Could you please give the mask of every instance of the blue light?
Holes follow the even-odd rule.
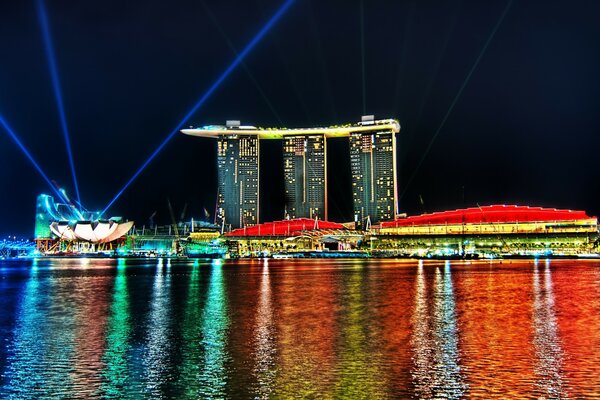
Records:
[[[44,41],[44,43],[54,91],[62,129],[68,155],[70,167],[74,183],[75,190],[77,198],[77,202],[81,207],[81,202],[75,169],[73,156],[71,148],[68,128],[64,108],[62,96],[54,52],[51,39],[47,15],[43,0],[37,0],[38,11],[38,15]]]
[[[56,194],[61,199],[66,203],[68,203],[63,194],[56,187],[53,183],[44,172],[40,166],[35,160],[31,154],[22,143],[18,138],[16,134],[0,114],[0,123],[4,128],[5,130],[23,152],[43,178]]]
[[[194,105],[173,130],[127,182],[123,187],[102,211],[101,215],[103,215],[158,154],[166,145],[179,131],[185,123],[208,99],[214,92],[242,61],[248,54],[259,42],[272,27],[282,16],[294,2],[296,0],[287,0],[256,35],[237,56],[234,60],[214,83],[209,88],[199,100]]]

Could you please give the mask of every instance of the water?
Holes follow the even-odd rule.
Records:
[[[66,260],[2,261],[0,265],[0,341],[1,399],[77,398],[365,398],[600,398],[600,262],[591,260],[466,262],[375,260],[168,261],[160,260]]]

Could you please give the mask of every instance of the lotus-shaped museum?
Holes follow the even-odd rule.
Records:
[[[108,243],[117,240],[126,234],[133,227],[134,221],[124,221],[119,217],[115,217],[105,220],[100,218],[100,213],[87,211],[76,207],[72,204],[56,203],[53,197],[48,195],[43,194],[38,196],[37,203],[35,237],[38,239],[55,237],[61,240],[72,241],[82,241],[92,243]],[[64,192],[65,199],[69,200]]]

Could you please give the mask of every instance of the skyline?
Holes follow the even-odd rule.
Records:
[[[463,205],[508,203],[581,209],[598,216],[598,173],[594,158],[600,140],[594,116],[600,97],[600,78],[594,73],[600,65],[599,46],[600,30],[593,17],[600,6],[586,2],[513,3],[458,100],[456,96],[508,3],[440,2],[430,4],[373,2],[352,4],[333,2],[325,5],[297,0],[271,31],[186,125],[222,124],[227,119],[240,119],[243,124],[290,127],[330,125],[358,121],[362,114],[399,119],[403,131],[398,135],[399,211],[413,214],[457,208]],[[168,7],[155,2],[146,5],[111,2],[99,5],[46,2],[69,129],[82,202],[89,210],[101,209],[154,149],[193,102],[234,58],[228,42],[239,52],[283,2],[261,1],[254,4],[180,2]],[[5,49],[6,61],[0,73],[0,111],[49,175],[71,194],[75,195],[34,3],[0,5],[0,48]],[[112,207],[109,215],[121,215],[142,224],[157,210],[157,221],[168,223],[167,198],[173,203],[177,213],[188,203],[188,216],[201,217],[205,207],[213,214],[217,183],[216,147],[177,135]],[[32,235],[37,194],[51,191],[4,131],[0,136],[1,182],[5,190],[0,209],[0,234]],[[261,221],[281,219],[284,200],[281,143],[261,143],[264,159],[271,159],[260,175],[265,184],[261,199]],[[327,143],[331,174],[339,177],[340,185],[329,178],[330,220],[351,220],[350,166],[345,145],[335,140]],[[431,148],[426,150],[453,100],[457,102]]]

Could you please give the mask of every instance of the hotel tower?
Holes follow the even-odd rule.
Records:
[[[350,156],[352,187],[355,221],[360,222],[362,226],[372,223],[376,224],[382,221],[390,221],[395,219],[397,212],[396,144],[395,129],[384,129],[382,130],[351,132],[349,137],[350,145]]]
[[[326,141],[323,134],[316,135],[299,135],[283,136],[283,152],[285,187],[286,203],[286,213],[288,218],[318,218],[322,220],[327,220],[327,196],[326,163]]]
[[[227,121],[226,126],[212,125],[194,129],[183,129],[182,133],[194,136],[215,138],[218,142],[218,176],[217,221],[229,230],[259,224],[259,198],[260,188],[259,169],[260,163],[259,146],[260,140],[274,139],[283,141],[283,153],[286,205],[286,217],[327,220],[328,215],[327,180],[327,140],[334,138],[348,138],[350,145],[350,155],[354,212],[354,218],[358,225],[364,228],[382,221],[394,220],[397,214],[396,135],[401,128],[397,120],[376,120],[371,116],[365,116],[360,123],[328,127],[293,129],[282,128],[268,129],[240,125],[239,121]]]

